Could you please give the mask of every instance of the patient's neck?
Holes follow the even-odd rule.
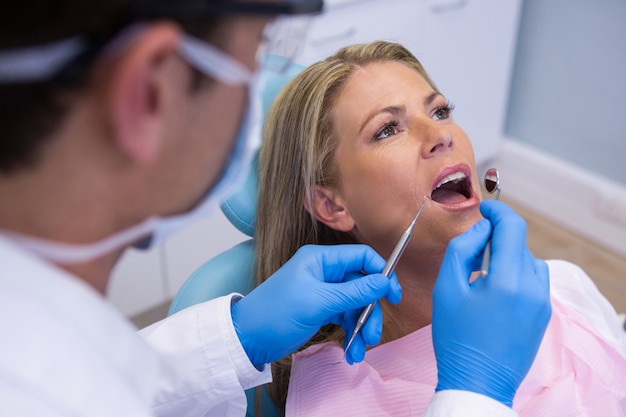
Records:
[[[395,270],[402,288],[402,301],[396,305],[389,305],[385,319],[385,325],[384,342],[397,339],[426,326],[431,323],[432,311],[432,291],[441,265],[442,253],[426,258],[422,256],[416,257],[408,257],[401,259]]]

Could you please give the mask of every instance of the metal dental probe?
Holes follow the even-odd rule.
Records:
[[[417,220],[423,209],[425,204],[426,198],[431,198],[427,195],[424,195],[421,205],[417,213],[407,228],[402,234],[399,240],[393,250],[382,272],[383,275],[389,278],[393,272],[400,257],[404,251],[408,243]],[[365,324],[374,309],[375,303],[372,303],[365,307],[359,317],[355,327],[346,347],[344,350],[344,357],[358,333]]]

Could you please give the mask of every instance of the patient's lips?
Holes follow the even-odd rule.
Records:
[[[447,169],[443,171],[431,194],[432,200],[442,204],[450,205],[464,202],[472,197],[472,187],[466,167],[455,167],[452,169]]]

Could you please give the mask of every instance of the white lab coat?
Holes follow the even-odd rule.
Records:
[[[89,287],[65,272],[23,251],[4,238],[0,238],[0,408],[2,415],[17,417],[45,417],[88,416],[92,417],[149,416],[244,416],[246,407],[245,389],[271,380],[269,365],[261,373],[249,362],[235,334],[230,315],[231,297],[224,297],[186,309],[137,333],[136,329],[107,301]],[[481,395],[457,391],[446,391],[435,394],[426,417],[481,416],[516,416],[515,412],[499,403]]]

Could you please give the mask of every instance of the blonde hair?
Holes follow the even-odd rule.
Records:
[[[400,62],[415,70],[437,91],[436,87],[420,63],[410,51],[396,43],[377,41],[372,43],[352,45],[341,49],[325,60],[312,65],[296,76],[279,94],[271,106],[265,122],[259,161],[259,189],[255,238],[257,279],[260,284],[291,258],[300,247],[307,244],[357,243],[349,233],[339,232],[317,221],[305,208],[314,208],[313,199],[315,185],[334,186],[338,184],[338,173],[334,158],[337,141],[334,132],[333,110],[335,101],[349,77],[356,69],[374,62],[389,61]],[[287,356],[273,365],[274,381],[269,387],[269,393],[278,406],[284,408],[287,391],[291,360]],[[343,333],[338,326],[325,326],[307,345],[331,340],[339,342],[343,339]]]

